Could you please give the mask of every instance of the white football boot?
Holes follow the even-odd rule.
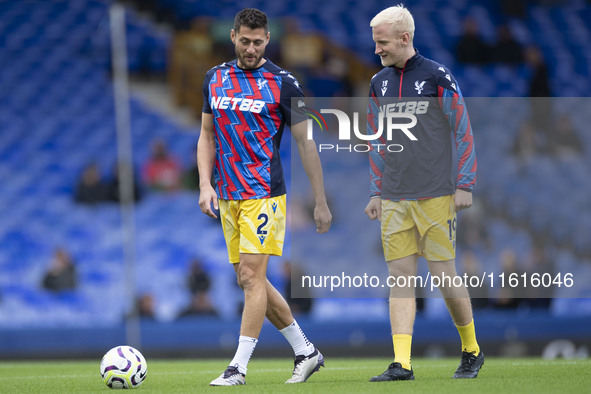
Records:
[[[319,370],[321,366],[324,367],[324,359],[322,354],[316,349],[313,353],[307,356],[300,355],[295,358],[294,364],[294,368],[293,373],[291,378],[286,381],[286,383],[299,383],[306,382],[311,375]]]
[[[212,381],[211,380],[210,386],[228,386],[241,385],[245,385],[245,375],[239,372],[237,368],[233,366],[229,366],[219,377]]]

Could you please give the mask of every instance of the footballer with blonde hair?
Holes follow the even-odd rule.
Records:
[[[462,94],[456,80],[446,67],[422,56],[413,45],[415,27],[412,15],[402,4],[382,10],[370,22],[376,53],[385,67],[372,78],[370,88],[370,105],[368,115],[368,134],[379,134],[380,114],[379,108],[386,102],[394,104],[398,111],[417,118],[416,126],[411,129],[415,140],[411,141],[403,133],[393,134],[388,142],[404,145],[404,150],[397,152],[387,152],[377,146],[386,143],[383,137],[373,140],[370,152],[370,199],[364,211],[371,218],[381,220],[382,243],[390,277],[411,277],[417,275],[417,259],[422,255],[427,261],[432,278],[456,277],[455,260],[456,212],[471,206],[477,166],[471,125]],[[415,287],[409,286],[390,288],[390,316],[394,354],[394,360],[383,374],[370,378],[371,382],[414,380],[414,374],[411,364],[411,344],[416,311]],[[477,342],[470,299],[466,286],[454,286],[451,282],[439,287],[461,339],[462,349],[461,362],[453,378],[475,378],[484,362],[484,355]],[[451,168],[457,161],[457,169]]]

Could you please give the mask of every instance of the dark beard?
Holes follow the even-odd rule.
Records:
[[[240,55],[236,49],[236,56],[239,61],[242,65],[244,69],[252,69],[257,68],[261,61],[264,56],[264,53],[257,57],[253,67],[247,66],[247,65],[245,61],[244,56],[240,56]]]

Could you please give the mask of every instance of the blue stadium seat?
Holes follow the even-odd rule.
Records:
[[[71,324],[107,324],[119,321],[129,306],[125,298],[120,212],[118,206],[79,207],[72,202],[71,193],[80,171],[93,158],[108,172],[117,158],[112,91],[108,74],[110,64],[107,1],[38,2],[33,9],[21,1],[0,1],[0,178],[11,180],[3,184],[0,203],[5,208],[0,225],[0,284],[4,311],[11,311],[12,321],[0,320],[0,324],[56,324],[66,319]],[[576,125],[587,151],[581,160],[557,162],[537,157],[523,167],[509,154],[517,129],[499,130],[492,126],[485,107],[474,121],[480,170],[477,191],[493,211],[508,213],[531,230],[550,233],[552,243],[572,248],[558,262],[584,275],[590,263],[578,257],[589,253],[589,216],[591,133],[584,132],[591,120],[586,100],[564,101],[561,110],[584,113]],[[234,301],[220,303],[223,317],[235,316],[234,306],[240,297],[218,223],[199,213],[196,192],[171,195],[148,194],[136,209],[138,280],[141,289],[155,290],[164,318],[171,319],[187,302],[183,279],[191,257],[201,258],[213,277],[213,301],[234,297]],[[493,1],[467,7],[465,1],[420,1],[410,6],[417,20],[416,44],[420,51],[451,67],[466,96],[526,96],[529,74],[526,67],[489,66],[484,68],[456,65],[453,52],[465,16],[475,16],[487,40],[493,39],[502,17]],[[586,96],[591,87],[589,46],[591,10],[566,6],[557,12],[532,4],[525,19],[508,21],[514,34],[523,45],[539,42],[548,63],[555,95]],[[343,247],[343,239],[363,247],[349,249],[341,265],[354,272],[367,256],[382,261],[374,243],[378,230],[359,233],[355,229],[366,228],[368,222],[361,212],[366,193],[342,195],[354,179],[367,180],[364,156],[357,161],[326,161],[326,170],[338,174],[326,184],[334,204],[334,229],[319,242],[312,226],[302,233],[288,234],[295,246],[304,244],[310,271],[334,257],[330,250]],[[313,0],[285,1],[258,0],[250,4],[268,11],[273,18],[297,13],[303,31],[324,33],[332,41],[347,46],[368,63],[376,64],[368,22],[384,5],[377,1],[346,1],[324,6]],[[135,100],[131,103],[135,164],[139,167],[149,156],[150,140],[163,137],[185,165],[192,162],[197,130],[186,130]],[[131,67],[164,71],[171,38],[132,11],[127,20]],[[56,245],[69,246],[79,267],[81,291],[53,297],[38,290],[38,281]],[[321,300],[315,306],[314,319],[354,318],[358,312],[380,319],[387,314],[387,305],[380,300]],[[231,19],[238,3],[231,1],[157,0],[161,6],[174,8],[185,21],[199,14]],[[488,225],[495,251],[478,254],[492,266],[499,250],[508,246],[526,252],[533,242],[527,232],[514,229],[501,220],[492,220]],[[523,101],[500,100],[498,110],[518,125],[529,111]],[[579,302],[557,301],[557,313],[566,313]],[[272,279],[280,283],[279,264],[269,269]],[[155,277],[162,277],[162,286],[148,287]],[[285,172],[298,180],[299,172],[286,167]],[[287,159],[291,153],[283,140],[282,155]],[[359,207],[358,214],[351,214],[351,207]],[[351,225],[338,223],[346,217]]]

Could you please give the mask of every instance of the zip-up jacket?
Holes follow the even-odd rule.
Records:
[[[471,125],[462,94],[456,80],[446,67],[422,56],[418,52],[406,62],[403,69],[388,66],[373,76],[370,85],[367,130],[368,135],[382,134],[379,138],[370,141],[370,196],[393,200],[421,199],[453,194],[456,188],[471,191],[475,184],[477,166]],[[411,127],[414,118],[417,124]],[[457,171],[452,167],[457,163]],[[389,121],[386,117],[394,115]]]

